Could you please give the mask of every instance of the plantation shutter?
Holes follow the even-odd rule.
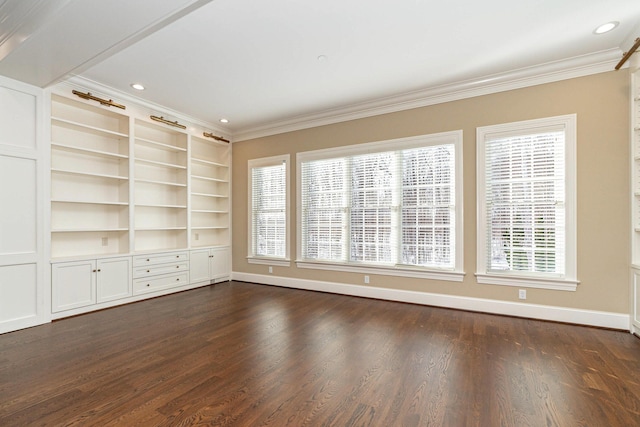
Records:
[[[351,261],[391,264],[396,264],[398,234],[397,223],[392,217],[398,209],[398,196],[395,182],[398,175],[395,152],[380,153],[360,155],[351,158],[351,194],[350,227]]]
[[[253,255],[260,257],[272,257],[285,258],[286,252],[286,162],[280,164],[261,167],[253,167],[252,172],[252,219]]]
[[[550,129],[526,135],[506,136],[492,136],[486,142],[486,182],[485,187],[487,231],[487,269],[491,271],[512,271],[563,275],[565,271],[565,134],[563,130]]]
[[[431,266],[442,268],[453,268],[455,264],[455,158],[453,144],[405,150],[402,153],[402,212],[401,216],[402,226],[401,262],[408,265]]]
[[[305,260],[346,261],[347,257],[346,243],[347,235],[347,202],[348,198],[346,177],[347,169],[346,158],[313,161],[302,163],[301,196],[302,220],[302,255]]]

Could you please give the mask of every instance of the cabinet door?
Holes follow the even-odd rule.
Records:
[[[43,139],[44,94],[42,89],[0,76],[0,334],[44,323],[50,316],[49,303],[49,293],[45,291],[45,270],[48,266],[45,257],[43,232],[44,228],[44,208],[47,162],[43,160],[47,145]]]
[[[202,249],[198,250],[192,250],[190,254],[190,279],[191,283],[209,282],[211,278],[210,273],[210,253],[209,249]]]
[[[54,264],[52,266],[52,311],[57,312],[91,305],[96,303],[96,260],[87,260],[74,262]]]
[[[230,274],[229,257],[229,248],[222,248],[220,249],[211,249],[210,264],[210,271],[211,279],[215,280],[218,279],[228,278]]]
[[[122,258],[103,259],[97,261],[97,301],[101,302],[124,298],[132,295],[131,257],[124,257]]]

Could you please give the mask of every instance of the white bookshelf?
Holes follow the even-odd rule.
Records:
[[[155,251],[187,248],[187,159],[188,137],[186,133],[159,125],[136,119],[135,126],[134,151],[135,155],[134,208],[134,237],[134,251]]]
[[[193,136],[191,140],[190,178],[191,218],[191,247],[230,246],[230,163],[231,149],[230,144]]]
[[[51,222],[52,318],[59,318],[192,288],[228,279],[230,270],[230,172],[231,148],[229,144],[201,137],[204,131],[194,126],[184,130],[153,120],[148,110],[136,105],[121,109],[74,97],[70,91],[53,89],[51,97]],[[192,269],[196,273],[195,280],[189,279]],[[191,253],[195,255],[194,263],[190,261]]]
[[[51,114],[51,257],[57,258],[86,255],[108,255],[129,253],[129,118],[125,115],[52,94]]]

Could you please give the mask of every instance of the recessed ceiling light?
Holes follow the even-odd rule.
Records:
[[[612,30],[618,26],[619,22],[615,21],[611,21],[611,22],[606,23],[599,26],[594,30],[594,34],[603,34],[608,32]]]
[[[138,83],[132,83],[130,86],[135,89],[141,91],[145,89],[145,88],[142,84]]]
[[[223,118],[219,120],[221,123],[229,123],[229,120],[225,118]]]

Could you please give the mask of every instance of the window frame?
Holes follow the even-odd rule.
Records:
[[[462,148],[463,136],[463,130],[452,131],[425,135],[344,146],[296,153],[296,222],[296,238],[297,244],[296,263],[297,267],[301,268],[360,273],[430,279],[460,282],[464,279],[463,246],[463,152]],[[360,155],[449,144],[453,146],[455,171],[454,176],[455,199],[454,250],[454,268],[441,268],[405,265],[401,264],[381,266],[350,261],[341,262],[335,261],[322,261],[302,258],[303,239],[302,178],[302,163],[312,161],[327,160]],[[343,243],[348,251],[350,247],[350,237],[347,235],[347,241]]]
[[[577,114],[565,115],[479,127],[476,129],[477,165],[477,267],[476,276],[477,283],[510,286],[575,291],[579,282],[577,278],[577,211],[576,145],[577,135]],[[493,138],[510,136],[514,137],[552,130],[564,130],[565,137],[564,148],[565,236],[565,274],[536,272],[522,272],[510,270],[500,271],[493,270],[489,271],[487,263],[488,250],[487,239],[488,225],[486,192],[487,181],[486,170],[486,150],[488,141]]]
[[[248,215],[247,256],[247,261],[252,264],[257,264],[290,267],[290,204],[290,154],[280,155],[254,159],[249,160],[247,169],[248,177],[248,210],[247,208]],[[254,244],[253,215],[253,169],[280,165],[285,163],[285,186],[286,190],[285,203],[285,216],[286,220],[285,227],[285,255],[282,257],[273,257],[259,256],[254,253]]]

